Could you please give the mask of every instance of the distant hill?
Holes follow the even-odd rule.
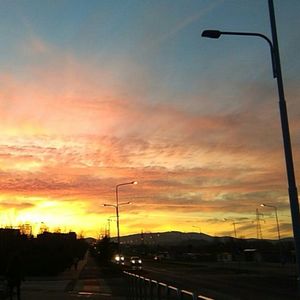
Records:
[[[130,244],[134,245],[142,243],[152,245],[150,244],[169,245],[176,245],[187,242],[191,241],[204,242],[211,242],[216,238],[203,233],[194,233],[196,232],[185,233],[177,231],[172,231],[170,232],[165,232],[147,233],[135,234],[126,236],[122,236],[120,239],[122,243]],[[117,240],[114,237],[113,240]]]
[[[139,245],[143,243],[147,245],[162,245],[160,246],[182,245],[190,243],[193,244],[205,243],[209,243],[217,240],[221,242],[225,242],[234,238],[228,236],[218,237],[212,236],[202,233],[190,232],[186,233],[178,231],[171,231],[169,232],[155,232],[135,234],[120,237],[121,243],[129,244],[134,245]],[[292,241],[294,238],[286,238],[281,241]],[[267,241],[277,243],[277,239],[274,240],[266,239],[264,240]],[[255,241],[255,238],[244,239],[250,241]],[[116,242],[117,240],[115,236],[112,240]]]

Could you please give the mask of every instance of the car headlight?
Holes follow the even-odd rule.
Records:
[[[142,261],[143,260],[138,260],[138,264],[139,262],[141,265]]]

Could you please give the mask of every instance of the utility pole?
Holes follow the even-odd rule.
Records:
[[[257,239],[263,239],[263,237],[261,227],[260,220],[260,216],[264,215],[260,213],[259,212],[258,208],[256,208],[256,223],[257,235]]]

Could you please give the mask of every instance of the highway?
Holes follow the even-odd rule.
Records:
[[[227,264],[217,263],[193,263],[167,262],[156,262],[150,259],[143,262],[143,270],[139,271],[131,270],[131,272],[136,273],[142,276],[193,292],[197,295],[199,294],[219,300],[234,300],[238,299],[253,300],[263,300],[270,299],[274,300],[297,299],[296,294],[296,280],[294,268],[289,266],[261,265],[245,263],[231,263]]]

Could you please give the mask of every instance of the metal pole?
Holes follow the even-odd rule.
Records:
[[[120,238],[119,221],[119,206],[118,193],[118,189],[119,185],[117,185],[116,188],[116,209],[117,225],[117,238],[118,254],[120,254]]]
[[[280,234],[279,219],[278,221],[277,207],[274,206],[276,221],[277,225],[278,239],[280,243],[281,238]]]
[[[298,195],[295,178],[293,160],[292,151],[289,128],[288,117],[284,92],[283,82],[281,68],[277,34],[273,0],[268,1],[269,6],[269,10],[273,44],[274,58],[276,66],[276,75],[279,99],[279,105],[284,148],[286,167],[287,175],[290,206],[292,221],[293,230],[295,245],[296,258],[296,262],[298,274],[298,279],[299,280],[300,264],[300,221],[299,208]],[[298,281],[299,287],[299,293],[300,291],[300,280]]]
[[[233,225],[235,238],[237,238],[236,224],[235,222],[232,223]]]
[[[108,229],[107,236],[110,237],[110,221],[112,220],[108,219],[107,222],[108,220]]]

